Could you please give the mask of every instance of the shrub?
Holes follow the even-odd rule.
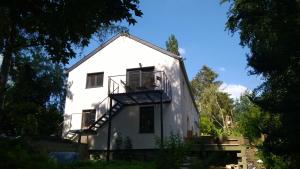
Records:
[[[63,167],[48,158],[47,154],[45,154],[32,150],[32,148],[28,147],[24,140],[18,139],[10,140],[12,139],[6,139],[1,138],[0,141],[0,168],[3,169],[62,169]]]
[[[141,162],[131,161],[132,162],[126,161],[112,161],[108,162],[104,161],[84,161],[80,162],[74,163],[69,166],[69,169],[153,169],[155,168],[154,163],[145,162]]]
[[[158,138],[156,141],[157,145],[161,148],[157,156],[156,161],[156,168],[159,169],[179,169],[182,163],[187,152],[188,148],[187,144],[185,144],[179,134],[175,134],[171,133],[169,137],[164,140],[163,145]]]
[[[132,142],[129,136],[127,136],[124,142],[124,148],[128,150],[128,149],[132,149]]]

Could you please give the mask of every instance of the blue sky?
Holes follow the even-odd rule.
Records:
[[[154,0],[140,1],[140,8],[144,14],[141,18],[137,18],[137,24],[128,27],[130,33],[161,47],[165,48],[165,42],[171,34],[175,35],[179,42],[179,46],[183,52],[181,53],[185,59],[185,65],[190,79],[192,79],[202,66],[206,65],[210,67],[219,74],[219,79],[225,83],[224,87],[227,88],[229,93],[234,91],[237,92],[246,88],[250,89],[254,89],[260,82],[259,78],[252,76],[248,76],[248,71],[246,58],[246,54],[249,50],[240,46],[238,34],[232,36],[225,28],[225,23],[227,19],[227,14],[229,4],[220,5],[219,0]],[[100,44],[93,41],[90,46],[83,51],[83,56]],[[72,64],[81,57],[79,57],[69,63]]]

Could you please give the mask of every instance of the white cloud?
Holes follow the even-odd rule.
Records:
[[[220,66],[219,71],[224,72],[226,71],[226,68],[225,67],[221,67]]]
[[[242,94],[247,90],[247,87],[244,86],[239,84],[228,84],[224,83],[220,86],[219,90],[223,92],[228,93],[232,99],[239,99],[239,98],[241,95]]]
[[[186,50],[183,48],[179,47],[178,52],[179,50],[180,55],[182,55],[186,54]]]

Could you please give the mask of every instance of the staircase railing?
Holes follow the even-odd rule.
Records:
[[[125,79],[121,78],[125,76],[121,75],[118,75],[116,76],[109,76],[108,79],[108,94],[109,94],[119,93],[120,91],[120,84],[116,82],[116,80],[120,81],[120,82]]]

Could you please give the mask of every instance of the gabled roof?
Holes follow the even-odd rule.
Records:
[[[183,73],[185,79],[187,83],[189,91],[193,101],[193,103],[199,115],[199,111],[195,102],[194,96],[190,85],[187,73],[185,68],[184,63],[181,57],[166,50],[151,43],[137,37],[128,33],[122,32],[120,33],[119,33],[104,43],[102,44],[94,50],[80,60],[69,68],[69,69],[66,70],[66,73],[68,73],[74,69],[87,60],[101,50],[107,46],[115,40],[122,36],[125,36],[140,43],[149,47],[160,52],[178,60],[179,60],[180,66]]]
[[[151,43],[141,39],[133,35],[126,33],[123,32],[116,35],[104,43],[102,44],[94,50],[80,60],[69,68],[69,69],[66,70],[66,73],[68,73],[77,67],[82,63],[84,62],[94,55],[99,51],[106,47],[107,46],[115,40],[122,36],[125,36],[140,43],[158,51],[176,59],[181,60],[181,57],[178,56],[166,50]]]

